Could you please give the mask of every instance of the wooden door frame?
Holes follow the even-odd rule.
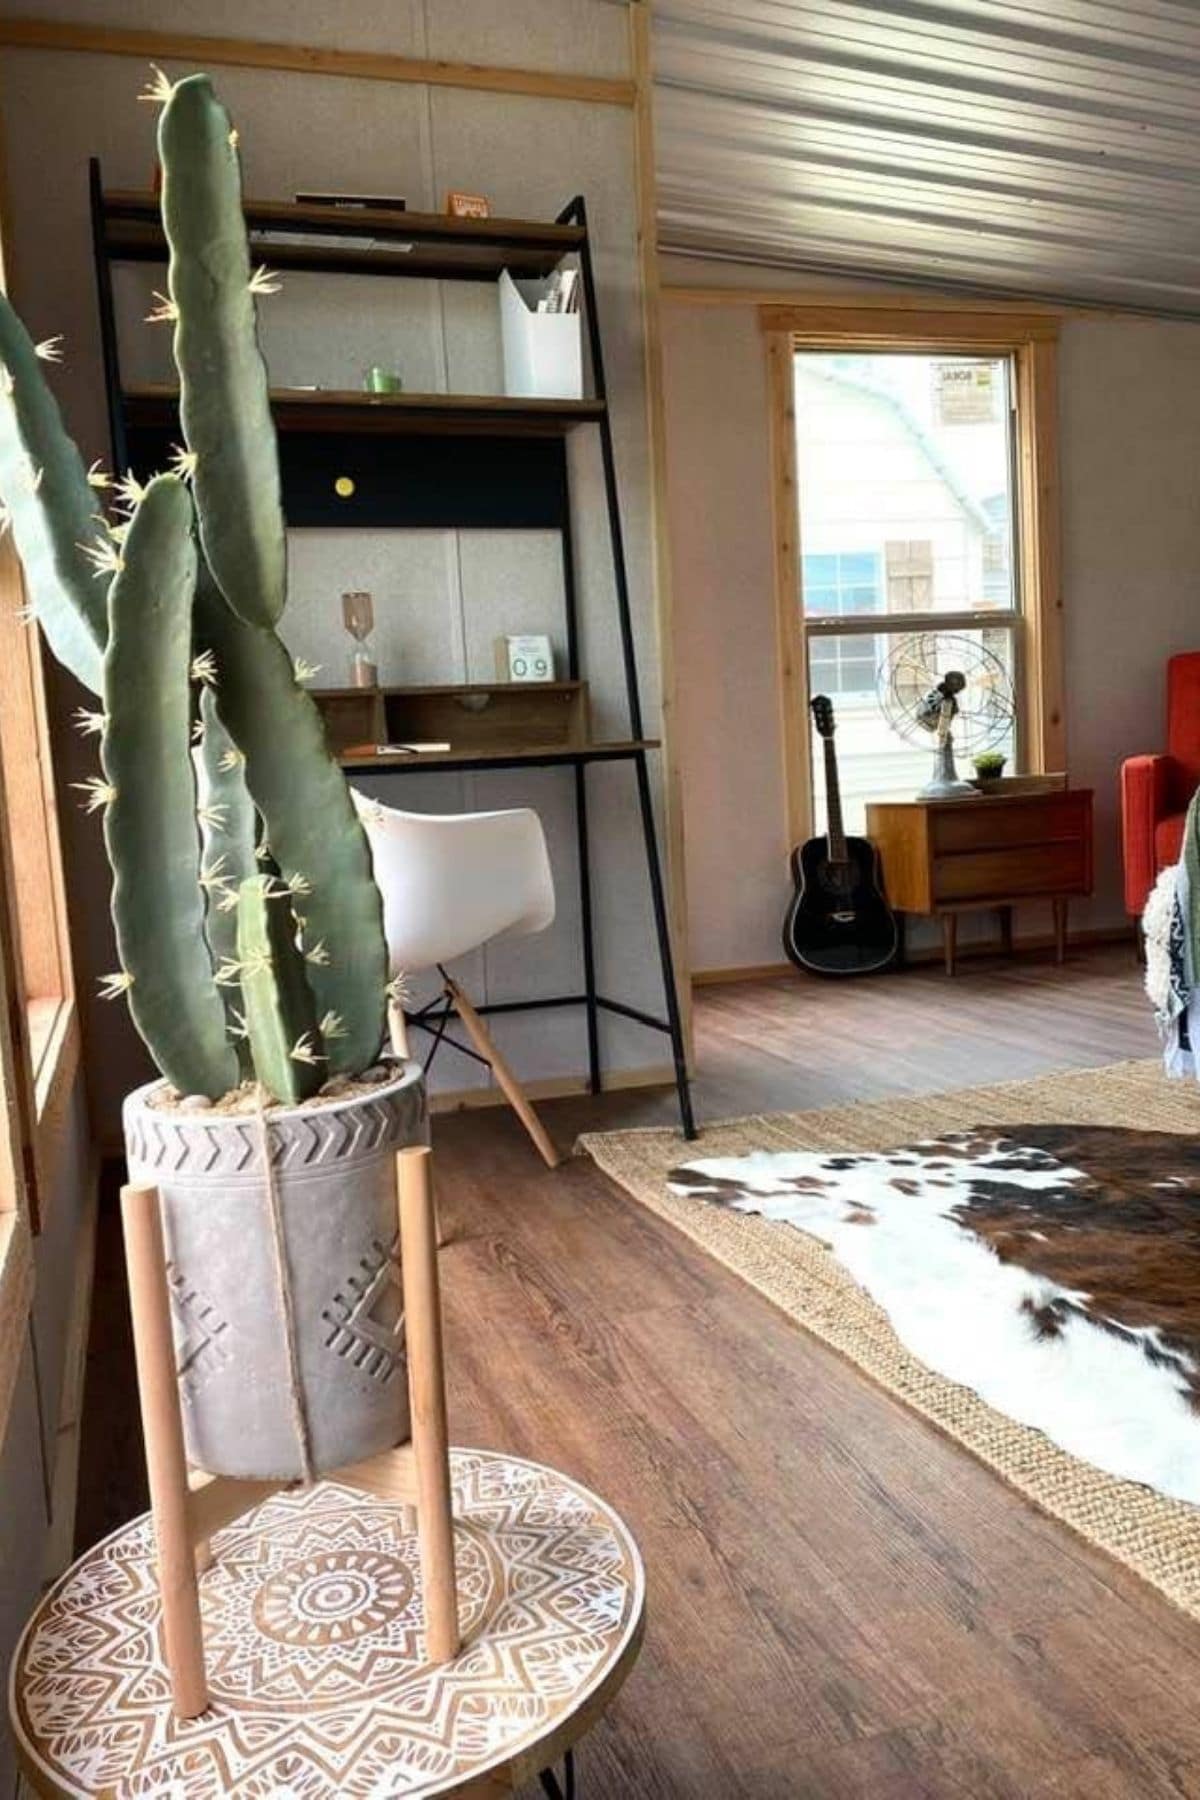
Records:
[[[790,841],[798,844],[812,833],[806,647],[800,607],[800,522],[795,443],[794,352],[805,349],[902,350],[1011,356],[1015,373],[1018,526],[1017,537],[1021,602],[1018,655],[1022,676],[1018,696],[1021,739],[1031,773],[1065,771],[1067,752],[1064,698],[1064,650],[1057,388],[1058,312],[1019,307],[962,305],[950,301],[918,305],[859,302],[840,297],[824,302],[760,305],[759,316],[766,347],[774,540],[774,582],[787,823]]]

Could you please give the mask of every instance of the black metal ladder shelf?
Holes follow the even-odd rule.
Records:
[[[696,1137],[664,884],[647,757],[657,746],[644,729],[616,465],[585,201],[577,195],[552,222],[454,219],[443,215],[246,202],[252,246],[276,267],[320,272],[491,281],[505,268],[517,276],[549,274],[566,256],[578,257],[593,393],[579,402],[438,394],[385,396],[296,390],[273,393],[286,518],[294,526],[551,529],[559,534],[568,675],[580,679],[580,653],[566,434],[577,429],[598,430],[629,735],[628,740],[532,754],[486,754],[380,762],[379,772],[559,767],[571,770],[577,835],[582,981],[579,993],[481,1005],[483,1014],[581,1006],[585,1014],[589,1092],[601,1092],[599,1016],[604,1011],[669,1037],[683,1135]],[[601,995],[597,987],[587,769],[596,762],[629,763],[634,773],[666,1016]],[[123,387],[112,277],[113,262],[165,262],[167,252],[154,195],[104,191],[99,161],[90,162],[91,215],[102,347],[114,467],[142,472],[162,467],[179,433],[171,390]],[[351,478],[352,504],[340,497],[329,477],[333,440],[338,470]],[[364,759],[347,758],[346,765],[364,771]]]

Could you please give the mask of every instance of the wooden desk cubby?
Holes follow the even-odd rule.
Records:
[[[448,742],[454,755],[501,755],[534,747],[584,749],[589,741],[588,688],[584,680],[541,683],[496,683],[320,690],[313,695],[324,716],[330,748],[339,755],[386,744],[417,742]]]

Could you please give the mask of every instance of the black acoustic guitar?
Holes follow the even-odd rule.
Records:
[[[823,742],[828,812],[828,835],[813,838],[792,852],[791,867],[796,890],[784,922],[783,943],[787,956],[798,968],[821,975],[837,976],[873,973],[887,968],[896,958],[899,941],[897,923],[883,896],[878,853],[865,838],[846,835],[843,826],[839,779],[834,741],[835,723],[831,700],[823,695],[814,697],[811,704],[816,728]]]

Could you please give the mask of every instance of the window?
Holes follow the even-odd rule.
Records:
[[[806,613],[825,616],[861,613],[879,610],[881,603],[881,560],[877,552],[862,552],[805,555],[803,594]]]
[[[931,688],[953,668],[969,677],[954,736],[961,773],[970,774],[970,756],[986,748],[1004,752],[1011,773],[1063,767],[1054,382],[1055,324],[1051,318],[1005,311],[900,309],[831,303],[827,306],[764,306],[773,404],[778,599],[791,836],[800,837],[824,828],[823,757],[813,754],[807,703],[819,691],[835,699],[839,767],[847,829],[863,832],[868,800],[912,797],[929,777],[935,738],[916,722],[926,674]]]
[[[804,555],[802,595],[806,614],[827,618],[868,614],[882,609],[882,557],[871,551]],[[809,652],[809,686],[812,694],[823,693],[833,697],[874,692],[880,658],[876,639],[865,636],[846,640],[826,636],[811,641]]]

